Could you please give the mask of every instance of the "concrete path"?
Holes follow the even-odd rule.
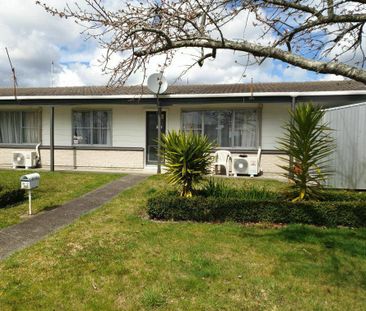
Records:
[[[60,228],[71,223],[82,215],[99,207],[110,200],[124,190],[133,186],[147,177],[142,175],[128,175],[97,189],[54,209],[40,213],[21,223],[0,230],[0,259],[4,258],[16,251],[32,244]]]

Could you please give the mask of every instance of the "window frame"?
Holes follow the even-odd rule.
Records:
[[[240,149],[245,150],[255,150],[259,148],[261,139],[260,137],[261,129],[260,130],[261,124],[261,107],[247,107],[243,108],[224,108],[202,109],[181,109],[180,128],[184,132],[183,117],[183,113],[196,112],[201,112],[201,135],[205,135],[204,131],[205,125],[204,120],[204,116],[205,112],[210,111],[228,111],[232,112],[233,121],[231,123],[231,127],[230,132],[233,133],[235,132],[235,111],[245,111],[254,110],[256,114],[256,119],[255,142],[255,147],[229,146],[231,147],[220,146],[216,147],[221,149],[236,150]],[[232,142],[233,145],[233,139]]]
[[[20,141],[19,143],[13,142],[0,142],[0,146],[15,145],[33,145],[42,144],[42,124],[43,120],[42,115],[42,109],[38,109],[34,108],[36,109],[1,109],[0,112],[16,113],[20,113],[20,122],[19,126],[20,132]],[[38,131],[38,142],[31,143],[25,142],[24,143],[23,131],[26,127],[23,126],[23,114],[29,112],[37,113],[39,117],[39,127],[37,133]]]
[[[93,109],[82,108],[80,109],[72,109],[71,114],[71,145],[75,147],[78,146],[86,147],[89,146],[112,147],[113,145],[113,132],[112,134],[113,126],[113,109],[105,109],[101,108]],[[83,143],[75,144],[74,141],[74,113],[76,113],[77,112],[90,112],[92,115],[90,122],[91,126],[90,128],[91,132],[91,140],[93,143],[94,121],[94,112],[107,112],[108,114],[109,122],[110,126],[109,133],[110,138],[109,136],[110,143],[104,144],[93,144],[95,143],[87,144]]]

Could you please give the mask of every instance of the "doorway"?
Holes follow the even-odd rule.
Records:
[[[158,163],[157,152],[157,146],[158,148],[157,141],[158,136],[157,117],[157,111],[147,111],[146,114],[146,164],[151,165],[155,165]],[[161,112],[161,133],[165,135],[166,127],[166,112]]]

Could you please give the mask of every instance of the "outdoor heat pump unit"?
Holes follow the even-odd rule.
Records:
[[[20,167],[25,167],[26,169],[34,167],[38,166],[37,165],[38,158],[37,153],[36,151],[27,151],[23,152],[13,152],[13,168]]]
[[[14,169],[18,167],[25,167],[26,169],[31,168],[37,167],[37,166],[40,162],[40,157],[39,148],[40,144],[36,145],[36,150],[32,151],[28,151],[14,152],[13,153],[12,165]]]
[[[257,175],[260,174],[261,170],[260,166],[261,154],[261,149],[259,149],[257,155],[258,156],[250,156],[240,157],[242,156],[234,157],[232,159],[232,173],[236,176],[239,174],[245,175],[249,175],[252,177]]]

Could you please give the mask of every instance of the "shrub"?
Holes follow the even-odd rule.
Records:
[[[12,186],[2,187],[0,185],[0,208],[4,208],[10,205],[12,205],[20,202],[24,200],[25,198],[25,192],[24,190],[14,186],[13,188]]]
[[[239,198],[249,200],[274,200],[279,198],[280,194],[273,192],[267,190],[264,186],[260,187],[256,187],[252,185],[249,185],[244,188],[233,188],[226,184],[224,180],[220,180],[213,178],[209,178],[202,188],[199,194],[205,197],[209,197],[232,198]]]
[[[306,199],[313,199],[317,197],[319,189],[321,189],[325,180],[331,173],[328,164],[328,156],[333,152],[334,148],[333,138],[330,135],[330,130],[327,125],[322,122],[324,111],[310,103],[298,105],[294,111],[290,111],[290,120],[284,126],[285,133],[283,138],[279,142],[279,150],[284,152],[289,158],[281,158],[289,163],[279,166],[286,171],[285,176],[294,182],[294,191],[296,196],[294,201]]]
[[[235,195],[236,189],[234,189],[230,187],[224,182],[214,178],[209,178],[204,184],[199,194],[208,197],[212,196],[217,197],[221,197],[225,198],[234,196]]]
[[[211,144],[206,136],[198,135],[191,132],[189,133],[172,131],[165,135],[162,135],[161,145],[163,149],[163,155],[165,159],[165,164],[167,171],[166,175],[167,175],[170,183],[179,186],[181,196],[192,196],[193,188],[202,180],[203,176],[209,173],[209,167],[212,161],[212,158],[210,154],[212,147],[212,142]]]
[[[366,202],[366,192],[359,191],[345,190],[333,190],[327,189],[320,192],[320,196],[322,200],[327,201],[360,201]]]
[[[170,195],[160,194],[156,196],[148,199],[147,210],[150,218],[164,220],[211,222],[224,221],[247,222],[264,222],[294,224],[311,224],[321,226],[330,226],[366,227],[366,204],[363,202],[326,202],[308,201],[292,202],[288,201],[268,200],[259,201],[255,200],[245,200],[238,198],[224,198],[204,197],[198,196],[187,198]]]

